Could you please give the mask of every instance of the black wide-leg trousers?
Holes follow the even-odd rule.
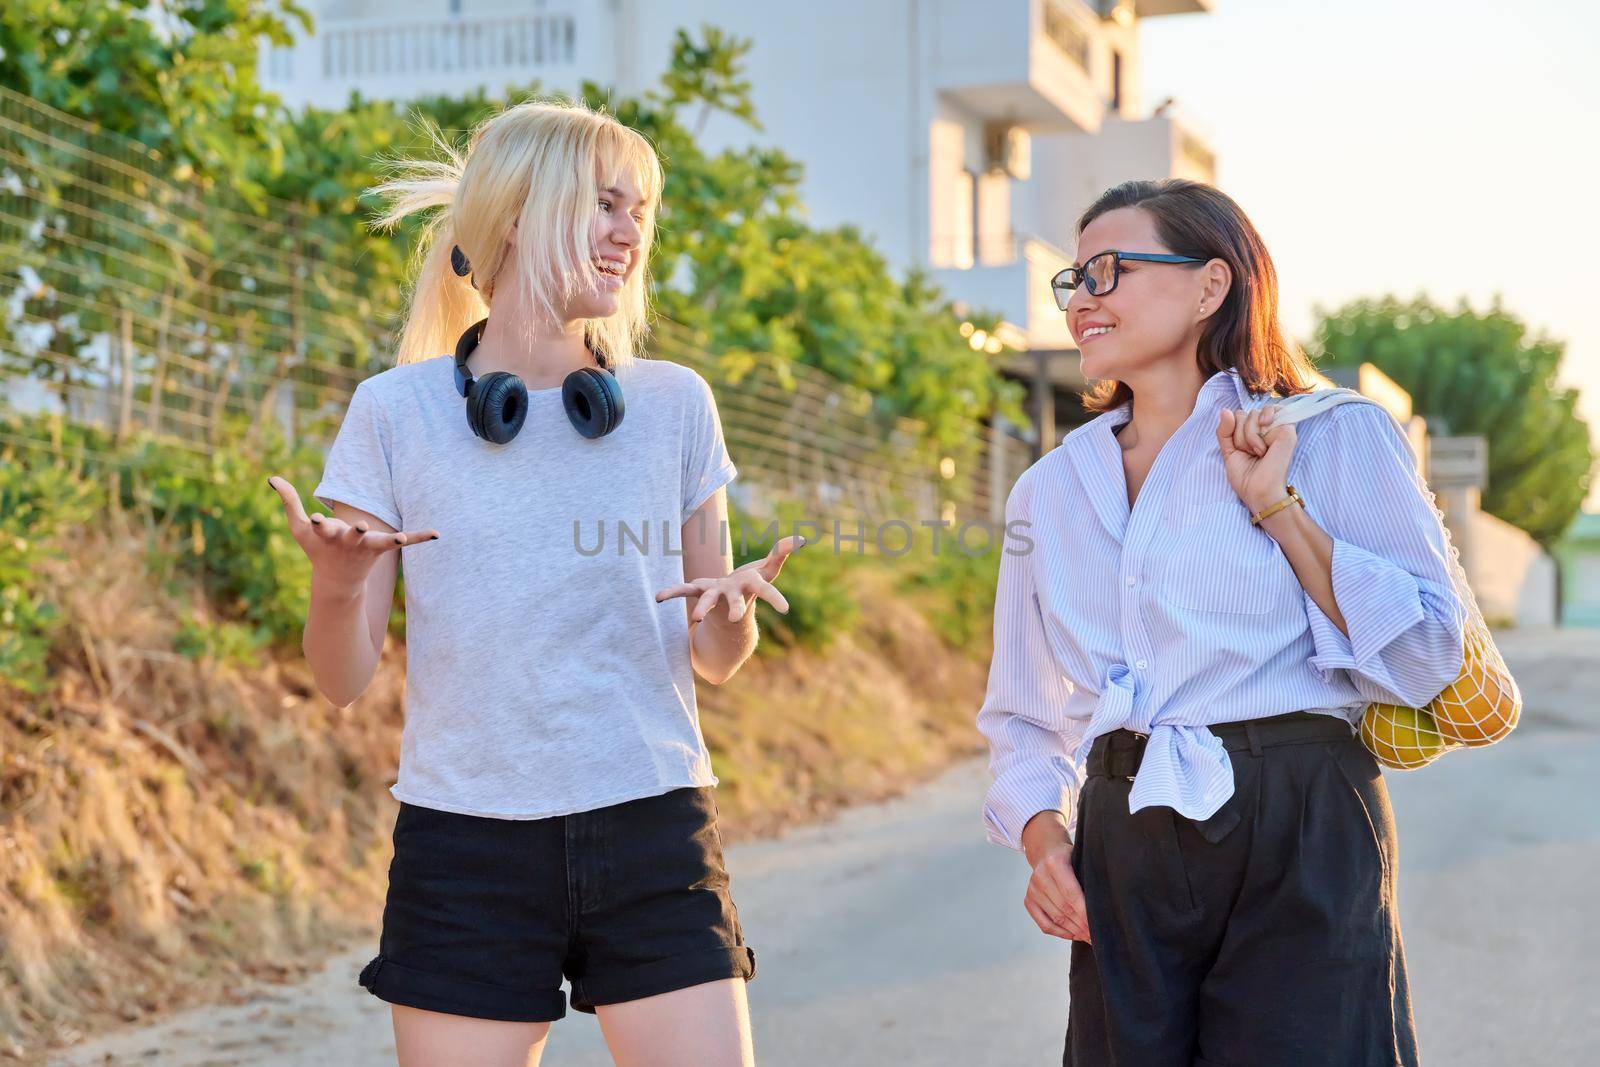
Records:
[[[1325,715],[1297,713],[1213,728],[1230,753],[1235,791],[1218,813],[1198,823],[1165,806],[1127,811],[1144,737],[1122,730],[1097,738],[1088,761],[1072,865],[1085,894],[1092,944],[1072,942],[1069,1022],[1063,1063],[1069,1067],[1408,1067],[1419,1061],[1397,911],[1397,844],[1392,812],[1378,766],[1344,721]]]

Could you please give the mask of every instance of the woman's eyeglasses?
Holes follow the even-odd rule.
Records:
[[[1103,296],[1114,290],[1121,272],[1121,261],[1182,264],[1195,264],[1209,262],[1205,259],[1175,254],[1126,252],[1112,250],[1093,255],[1082,267],[1068,267],[1055,274],[1050,283],[1058,308],[1063,311],[1067,309],[1071,291],[1081,284],[1094,296]]]

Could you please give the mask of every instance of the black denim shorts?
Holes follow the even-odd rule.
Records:
[[[452,1014],[509,1021],[552,1021],[565,1015],[562,977],[571,983],[573,1008],[592,1013],[597,1005],[629,1001],[713,981],[755,977],[755,954],[745,945],[729,889],[711,787],[687,788],[572,815],[535,820],[509,820],[458,814],[402,803],[393,832],[394,851],[378,955],[360,972],[359,984],[387,1002]]]

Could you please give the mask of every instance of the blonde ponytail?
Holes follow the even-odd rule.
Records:
[[[647,267],[662,183],[661,165],[647,139],[612,118],[578,103],[523,102],[482,121],[471,133],[467,152],[462,155],[433,123],[425,121],[424,131],[442,158],[405,159],[395,164],[398,175],[372,188],[389,202],[373,226],[387,229],[414,213],[437,209],[425,226],[416,251],[415,272],[396,362],[403,364],[451,353],[462,331],[487,315],[494,298],[494,282],[508,253],[518,257],[526,287],[525,306],[552,320],[578,286],[592,284],[593,264],[590,231],[600,189],[626,171],[638,182],[648,217],[639,251],[641,266],[626,281],[616,315],[584,321],[585,340],[619,370],[639,355],[648,326]],[[457,276],[451,266],[451,248],[459,245],[473,267],[470,277]],[[507,246],[513,222],[519,224],[515,244]]]
[[[457,339],[468,326],[486,316],[489,307],[467,278],[457,276],[450,265],[450,249],[454,243],[452,215],[466,162],[433,121],[424,119],[424,132],[434,148],[443,154],[442,159],[407,159],[393,165],[400,175],[374,187],[371,191],[389,198],[387,209],[371,224],[376,228],[389,229],[408,216],[423,211],[439,209],[426,223],[414,253],[414,279],[407,294],[408,310],[399,341],[397,363],[405,364],[451,352]]]

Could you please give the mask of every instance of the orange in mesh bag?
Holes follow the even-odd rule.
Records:
[[[1422,710],[1384,703],[1371,703],[1364,711],[1360,732],[1363,743],[1382,764],[1398,769],[1410,769],[1424,765],[1452,747],[1494,744],[1511,732],[1520,718],[1522,703],[1519,691],[1473,603],[1468,619],[1469,628],[1464,638],[1464,661],[1461,674]]]
[[[1507,736],[1517,724],[1523,706],[1520,692],[1495,644],[1473,594],[1434,494],[1418,473],[1414,454],[1412,465],[1420,492],[1433,510],[1442,533],[1452,585],[1464,608],[1463,661],[1459,675],[1422,709],[1384,703],[1370,703],[1364,711],[1360,727],[1361,741],[1380,763],[1399,770],[1421,767],[1454,747],[1489,745]],[[1345,402],[1377,403],[1350,389],[1327,389],[1274,401],[1277,410],[1272,425],[1290,425]]]

